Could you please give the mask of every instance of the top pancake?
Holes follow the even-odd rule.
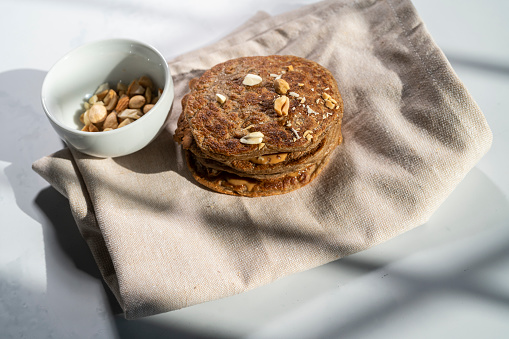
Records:
[[[294,56],[258,56],[233,59],[217,65],[207,71],[199,78],[190,81],[191,92],[182,100],[183,109],[175,136],[176,140],[182,143],[185,148],[189,148],[192,143],[208,156],[219,160],[225,157],[237,157],[241,159],[280,152],[304,151],[319,144],[330,128],[341,121],[343,113],[343,104],[336,81],[328,70],[313,61]],[[276,92],[274,82],[276,78],[284,79],[290,85],[286,95],[290,102],[287,116],[278,114],[274,107],[274,101],[282,95]],[[247,134],[260,131],[263,135],[262,144],[243,144],[240,139]],[[244,85],[243,81],[247,74],[259,75],[262,79],[261,83],[252,86]],[[220,94],[226,97],[226,101],[222,104],[217,101],[216,94]]]

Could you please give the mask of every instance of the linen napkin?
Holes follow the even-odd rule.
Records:
[[[376,245],[424,223],[491,146],[492,135],[483,115],[431,37],[409,0],[337,0],[318,3],[276,16],[260,13],[223,39],[212,45],[181,56],[169,62],[175,82],[176,99],[167,126],[155,141],[137,153],[120,158],[98,159],[67,148],[34,162],[33,168],[68,199],[79,230],[90,247],[105,280],[117,298],[128,320],[177,309],[247,291],[287,275],[315,267]],[[343,129],[344,143],[335,151],[329,164],[315,181],[296,191],[275,197],[251,198],[220,195],[195,183],[186,167],[179,146],[171,140],[181,110],[180,99],[188,90],[188,81],[214,65],[236,56],[292,54],[316,61],[330,70],[337,80],[345,105]]]

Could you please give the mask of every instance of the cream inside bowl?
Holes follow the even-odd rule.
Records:
[[[43,108],[53,127],[60,137],[70,146],[86,154],[99,157],[114,157],[126,155],[138,151],[152,141],[162,129],[168,117],[174,97],[174,91],[172,79],[166,60],[156,49],[143,43],[126,39],[111,39],[94,42],[77,48],[66,55],[50,69],[43,83],[41,97]],[[84,111],[83,102],[92,96],[101,84],[108,82],[111,88],[115,88],[118,81],[127,84],[143,76],[149,76],[156,87],[164,90],[153,108],[139,119],[128,125],[114,130],[103,132],[87,132],[81,131],[82,125],[79,118]]]

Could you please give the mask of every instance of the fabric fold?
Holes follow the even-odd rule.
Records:
[[[217,43],[169,60],[175,84],[175,100],[168,125],[153,143],[135,154],[119,158],[99,159],[66,149],[36,161],[32,168],[69,199],[75,221],[91,250],[105,280],[117,298],[128,320],[173,310],[237,294],[271,282],[284,276],[312,268],[368,248],[425,223],[468,172],[491,147],[492,136],[484,116],[428,32],[410,1],[406,0],[322,1],[275,17],[261,12]],[[247,198],[221,195],[204,188],[195,182],[185,166],[181,151],[171,138],[181,109],[180,100],[187,93],[189,80],[216,64],[236,56],[290,54],[312,59],[329,69],[337,80],[345,105],[343,132],[344,142],[334,153],[329,164],[314,182],[294,192],[275,197]]]

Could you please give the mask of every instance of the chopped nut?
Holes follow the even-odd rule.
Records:
[[[302,97],[300,101],[301,104],[305,103],[306,99],[305,97]]]
[[[240,142],[244,144],[261,144],[264,136],[262,132],[256,131],[258,132],[253,132],[249,133],[240,139]]]
[[[303,87],[304,85],[304,83],[298,83],[299,88],[300,87]]]
[[[129,101],[129,108],[133,109],[137,109],[142,107],[145,104],[146,100],[144,96],[142,95],[136,95],[132,97],[131,98]]]
[[[109,93],[109,89],[105,89],[104,91],[94,94],[97,96],[98,100],[104,100],[105,96]]]
[[[139,84],[140,83],[136,80],[133,80],[130,84],[127,90],[127,95],[131,97],[135,95],[144,94],[145,92],[145,88]]]
[[[261,150],[264,146],[265,148],[265,143],[261,142],[263,143],[258,144],[258,149]]]
[[[247,74],[244,79],[243,81],[243,85],[252,86],[256,85],[262,82],[262,78],[260,76],[252,74]]]
[[[329,100],[325,100],[325,106],[329,108],[330,109],[334,109],[335,106],[334,103]]]
[[[159,89],[157,93],[157,96],[152,98],[151,104],[155,104],[157,103],[159,99],[162,94],[162,89]]]
[[[126,94],[119,99],[115,108],[115,111],[120,112],[121,112],[125,109],[128,108],[129,102],[129,98]]]
[[[146,86],[145,95],[145,101],[146,103],[150,103],[152,99],[152,92],[151,88],[147,87]]]
[[[106,82],[104,83],[99,86],[98,87],[95,93],[96,94],[106,91],[108,91],[110,88],[108,83]],[[106,94],[107,93],[103,94],[106,95]]]
[[[112,89],[110,89],[107,94],[104,98],[104,103],[106,106],[106,110],[111,111],[116,105],[118,100],[118,96],[116,92]]]
[[[105,106],[100,104],[94,103],[96,104],[93,104],[89,111],[88,116],[90,120],[91,123],[94,124],[102,122],[106,119],[107,114],[107,110]]]
[[[222,104],[226,101],[226,97],[224,95],[217,93],[216,96],[217,103],[218,101],[221,105]]]
[[[143,111],[142,109],[143,114],[145,114],[149,112],[154,106],[153,104],[145,104],[147,105],[143,106]]]
[[[88,103],[92,105],[96,103],[98,100],[99,102],[97,95],[93,95],[93,96],[89,98]]]
[[[289,105],[289,98],[284,95],[281,96],[275,100],[274,104],[274,108],[277,114],[280,116],[288,115]]]
[[[124,120],[118,125],[118,129],[119,128],[123,127],[133,122],[133,120],[129,118],[128,118]]]
[[[127,118],[135,120],[139,119],[142,115],[140,109],[125,109],[125,110],[119,113],[118,114],[118,118],[121,119],[127,119]]]
[[[127,86],[127,85],[121,82],[118,82],[116,87],[118,92],[122,91],[127,92],[128,87]]]
[[[275,80],[274,81],[274,85],[275,91],[279,94],[286,94],[290,87],[288,83],[283,79],[277,79]]]
[[[91,132],[99,132],[99,129],[93,124],[89,124],[88,127],[88,131]]]
[[[291,96],[298,98],[299,96],[299,94],[295,92],[289,92],[288,94]]]
[[[290,65],[286,68],[288,68],[288,71],[293,71],[294,69],[292,65]]]
[[[106,118],[103,124],[103,131],[107,128],[114,129],[118,127],[117,113],[114,111],[110,113],[109,113]]]
[[[326,100],[332,97],[327,93],[323,92],[325,93],[321,93],[323,94],[321,95],[324,100]]]
[[[123,82],[118,82],[116,86],[117,90],[110,89],[108,83],[101,84],[94,95],[84,102],[83,105],[85,112],[80,115],[80,120],[84,126],[81,131],[106,131],[118,128],[126,125],[141,117],[151,109],[162,94],[163,90],[160,87],[157,91],[153,90],[154,86],[151,79],[147,76],[143,76],[138,79],[133,81],[127,86]]]
[[[152,89],[154,88],[152,80],[147,76],[141,76],[138,81],[139,85],[140,85],[146,88]]]
[[[312,132],[311,130],[307,130],[303,133],[303,137],[307,139],[309,142],[313,137]]]

